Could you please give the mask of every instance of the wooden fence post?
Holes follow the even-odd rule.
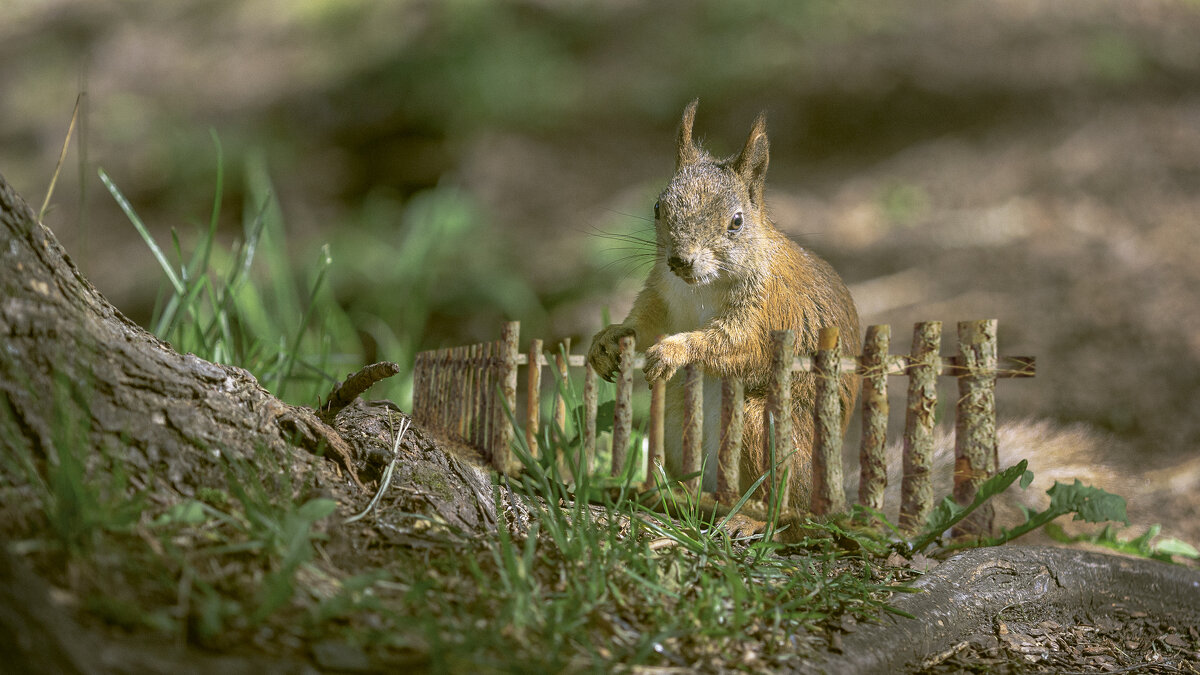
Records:
[[[460,347],[448,349],[448,363],[447,374],[448,386],[446,408],[447,421],[446,425],[450,436],[457,441],[461,441],[463,437],[461,424],[462,420],[462,398],[466,395],[465,382],[465,374],[468,368],[462,357],[464,350]]]
[[[578,461],[577,470],[586,473],[590,471],[594,465],[597,440],[597,431],[596,427],[598,402],[598,386],[597,375],[590,363],[586,363],[583,393],[583,419],[582,444]],[[578,482],[582,476],[577,475],[573,478]]]
[[[940,368],[941,321],[916,323],[907,374],[909,378],[905,433],[901,504],[899,521],[902,528],[916,530],[922,527],[933,505],[933,493],[930,475],[934,442],[933,433],[937,400],[937,379]]]
[[[459,410],[458,414],[462,420],[460,425],[462,442],[470,445],[475,414],[474,408],[475,396],[474,390],[476,377],[475,366],[471,357],[471,346],[460,347],[456,359],[459,363],[460,396],[457,405]]]
[[[443,375],[444,387],[442,421],[442,428],[447,435],[453,438],[455,431],[453,408],[456,395],[455,387],[456,383],[455,373],[456,367],[454,356],[454,347],[444,349],[444,364]]]
[[[540,422],[541,355],[543,348],[543,340],[534,338],[531,342],[528,361],[527,381],[526,422],[525,426],[526,444],[531,457],[537,458],[539,454],[538,434]]]
[[[458,359],[458,348],[447,348],[446,353],[445,383],[444,417],[444,428],[449,436],[457,440],[458,422],[457,413],[458,409],[459,387],[459,376],[461,372],[461,365]]]
[[[684,475],[690,475],[701,471],[703,448],[702,438],[703,428],[703,372],[697,364],[687,364],[683,370],[685,380],[682,439],[682,471]],[[702,475],[685,481],[686,490],[695,492],[702,484]]]
[[[555,355],[559,385],[556,389],[554,407],[554,422],[558,429],[566,433],[566,406],[564,396],[562,392],[567,390],[569,386],[569,358],[571,347],[571,338],[563,338],[561,349]]]
[[[412,405],[413,411],[412,418],[419,425],[426,426],[425,413],[425,392],[423,384],[425,376],[425,352],[418,352],[415,357],[413,366]]]
[[[432,428],[436,428],[437,384],[437,351],[432,351],[427,354],[426,361],[426,369],[424,386],[425,390],[424,402],[425,412],[424,416],[427,424]]]
[[[469,380],[470,366],[467,356],[469,352],[469,348],[460,346],[454,349],[453,356],[453,377],[454,381],[453,402],[453,426],[456,439],[461,442],[466,442],[468,435],[468,421],[466,401],[471,392]]]
[[[818,350],[815,355],[816,401],[814,408],[814,450],[812,458],[812,486],[811,509],[815,515],[844,512],[846,508],[843,480],[842,455],[842,419],[840,395],[841,373],[839,339],[839,329],[835,327],[820,328]]]
[[[478,345],[472,345],[462,348],[463,376],[464,385],[462,406],[464,418],[464,442],[473,447],[480,448],[485,447],[476,438],[480,415],[478,390],[480,378],[478,359]]]
[[[781,480],[768,482],[767,492],[769,500],[773,500],[781,509],[788,507],[789,491],[788,480],[783,479],[782,468],[793,464],[795,445],[792,435],[791,396],[792,367],[794,356],[794,334],[790,331],[773,331],[771,335],[771,381],[768,388],[763,424],[765,443],[774,442],[774,457],[767,452],[768,461],[773,460],[780,467],[776,474]],[[774,435],[768,438],[772,424],[774,428]],[[789,458],[786,464],[779,464],[785,458]]]
[[[740,379],[733,377],[722,378],[721,434],[718,455],[717,478],[717,499],[721,504],[732,505],[739,499],[740,482],[740,467],[744,426],[744,385]]]
[[[997,361],[996,320],[959,321],[958,328],[959,351],[955,369],[958,379],[959,394],[956,413],[956,442],[954,482],[954,500],[961,505],[970,504],[974,499],[980,485],[996,471],[997,439],[996,432],[995,391]],[[952,531],[953,535],[969,534],[976,535],[992,532],[994,517],[994,508],[991,503],[985,503]]]
[[[433,350],[427,355],[426,372],[426,388],[427,392],[426,403],[425,423],[432,429],[436,429],[437,425],[436,420],[437,398],[437,379],[438,375],[437,366],[437,351]]]
[[[435,415],[435,428],[443,432],[446,427],[446,407],[448,392],[448,349],[440,349],[437,353],[437,377]]]
[[[473,389],[471,395],[472,426],[469,437],[474,448],[481,448],[485,446],[487,409],[486,405],[490,398],[486,397],[486,373],[488,366],[485,361],[485,345],[476,344],[471,346],[468,356],[471,369],[471,381]]]
[[[499,473],[506,474],[515,473],[510,446],[513,436],[513,427],[506,413],[506,408],[515,414],[516,404],[519,322],[506,322],[503,326],[497,361],[496,382],[493,386],[499,386],[499,396],[496,397],[494,411],[494,431],[492,449],[493,466]]]
[[[860,504],[879,511],[883,510],[883,499],[887,482],[886,453],[886,437],[889,407],[887,396],[887,360],[890,344],[890,327],[886,325],[872,325],[867,327],[861,359],[862,383],[862,432],[860,450],[860,477],[858,499]]]
[[[633,336],[622,336],[619,341],[619,370],[616,385],[612,434],[611,464],[610,475],[617,477],[626,469],[626,457],[632,433],[632,396],[634,345],[635,341]]]
[[[494,442],[495,428],[495,412],[498,398],[496,392],[496,367],[495,360],[498,349],[496,342],[487,342],[482,345],[480,374],[481,380],[480,395],[480,413],[483,426],[481,433],[481,442],[479,448],[488,450],[485,454],[491,459],[493,455],[491,448]]]
[[[665,407],[665,380],[660,379],[651,384],[650,417],[648,425],[649,444],[646,461],[646,474],[643,489],[648,490],[656,487],[654,474],[655,466],[662,466],[664,461]]]

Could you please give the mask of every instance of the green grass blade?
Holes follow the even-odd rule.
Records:
[[[317,305],[317,299],[324,282],[326,274],[332,263],[328,243],[322,247],[321,258],[318,265],[317,277],[313,283],[303,315],[287,348],[283,367],[277,375],[276,386],[276,395],[282,398],[285,387],[286,380],[290,378],[297,359],[301,343],[313,315],[314,310]]]
[[[98,172],[100,179],[134,226],[149,248],[178,295],[183,295],[186,291],[184,285],[175,271],[167,260],[165,255],[153,238],[126,198],[111,180],[101,167]]]
[[[207,235],[202,239],[202,246],[197,256],[193,260],[193,271],[207,270],[209,265],[219,221],[220,207],[223,197],[224,172],[223,167],[223,149],[215,129],[210,128],[210,133],[216,149],[216,178],[213,203]]]
[[[48,187],[46,195],[37,215],[38,222],[43,221],[49,207],[56,183],[66,157],[78,118],[84,94],[80,93],[77,97],[72,115],[64,142]]]

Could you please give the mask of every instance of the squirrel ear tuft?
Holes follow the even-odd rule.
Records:
[[[765,112],[759,114],[753,124],[745,145],[733,163],[734,171],[740,176],[747,186],[752,203],[756,206],[763,206],[762,197],[764,189],[769,156],[769,144],[766,129],[766,118]]]
[[[698,104],[698,99],[693,99],[685,109],[678,133],[677,142],[677,156],[676,167],[677,171],[685,165],[695,162],[699,157],[699,152],[692,139],[692,131],[695,114]]]

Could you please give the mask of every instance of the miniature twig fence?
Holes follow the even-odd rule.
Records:
[[[794,356],[791,331],[773,333],[772,380],[767,392],[766,413],[773,420],[776,454],[784,457],[792,448],[790,402],[792,373],[817,373],[811,510],[819,515],[847,509],[842,479],[842,416],[839,387],[842,374],[859,373],[862,383],[862,427],[858,503],[881,510],[886,479],[885,452],[888,409],[887,376],[909,377],[901,488],[900,525],[910,530],[922,525],[933,506],[931,471],[938,376],[958,378],[954,488],[955,501],[965,504],[973,500],[980,484],[997,471],[995,385],[997,378],[1034,377],[1036,365],[1032,357],[997,357],[995,319],[959,322],[957,356],[940,356],[941,322],[916,323],[910,355],[889,355],[890,328],[885,325],[868,326],[861,356],[843,354],[836,328],[822,329],[815,354]],[[537,456],[542,367],[550,365],[565,385],[569,367],[584,367],[582,453],[592,459],[596,448],[597,376],[583,355],[570,355],[570,340],[564,341],[560,352],[547,359],[541,340],[533,340],[528,353],[518,351],[519,323],[505,323],[500,341],[418,353],[414,369],[414,417],[419,424],[479,451],[497,471],[511,475],[521,470],[510,452],[515,433],[504,409],[524,423],[526,445]],[[645,488],[653,488],[653,465],[662,464],[665,433],[681,433],[684,474],[699,473],[702,453],[703,371],[695,365],[681,369],[684,385],[683,429],[664,429],[664,382],[656,382],[651,391]],[[716,500],[729,505],[738,499],[738,473],[744,419],[744,390],[741,382],[731,378],[723,380]],[[624,470],[632,427],[633,370],[644,368],[644,357],[634,354],[632,337],[622,339],[615,395],[612,440],[612,475]],[[991,529],[992,513],[985,505],[960,526],[961,532],[980,533]],[[518,367],[528,365],[525,412],[517,416]],[[553,423],[564,428],[567,409],[560,390],[553,405]],[[768,486],[769,496],[787,504],[787,484]],[[696,490],[700,480],[694,477],[687,486]]]

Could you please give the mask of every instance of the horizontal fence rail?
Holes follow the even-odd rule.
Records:
[[[983,481],[997,472],[995,389],[996,379],[1033,377],[1037,371],[1034,357],[998,356],[995,319],[958,322],[958,354],[940,356],[942,322],[916,323],[910,354],[889,354],[890,328],[885,325],[868,326],[860,356],[845,355],[836,328],[822,329],[816,353],[794,356],[792,332],[782,330],[772,335],[772,380],[768,390],[765,414],[773,416],[777,453],[783,457],[792,450],[790,384],[794,373],[817,373],[817,394],[813,409],[815,433],[812,461],[812,512],[821,515],[847,509],[843,485],[841,404],[838,384],[843,374],[861,375],[862,434],[860,443],[858,503],[880,511],[887,479],[885,454],[888,410],[887,385],[889,376],[908,376],[899,521],[906,530],[920,527],[933,507],[932,460],[938,376],[956,377],[959,388],[956,410],[954,497],[959,504],[970,504]],[[537,457],[543,367],[549,367],[565,388],[570,367],[583,367],[583,429],[579,430],[583,456],[590,461],[596,451],[597,376],[584,355],[572,354],[570,340],[563,341],[559,352],[547,355],[540,340],[533,340],[527,353],[518,350],[519,322],[507,322],[496,342],[420,352],[414,366],[414,418],[418,423],[453,441],[476,449],[498,471],[509,475],[521,470],[511,451],[515,433],[506,409],[523,424],[526,444]],[[685,386],[682,429],[664,429],[665,383],[659,380],[651,389],[644,489],[653,488],[654,465],[662,466],[665,433],[681,434],[684,475],[699,473],[702,454],[703,372],[692,364],[679,370]],[[738,379],[722,380],[716,499],[728,505],[737,501],[744,412],[744,387]],[[633,372],[644,368],[645,357],[635,354],[632,336],[621,339],[612,431],[612,476],[623,471],[632,433]],[[960,525],[957,534],[991,531],[993,515],[986,504]],[[552,423],[565,429],[567,405],[558,387],[552,409]],[[518,371],[526,366],[526,394],[523,417],[517,414]],[[787,505],[787,482],[768,487],[768,497]],[[686,486],[698,490],[701,479],[693,478]]]

